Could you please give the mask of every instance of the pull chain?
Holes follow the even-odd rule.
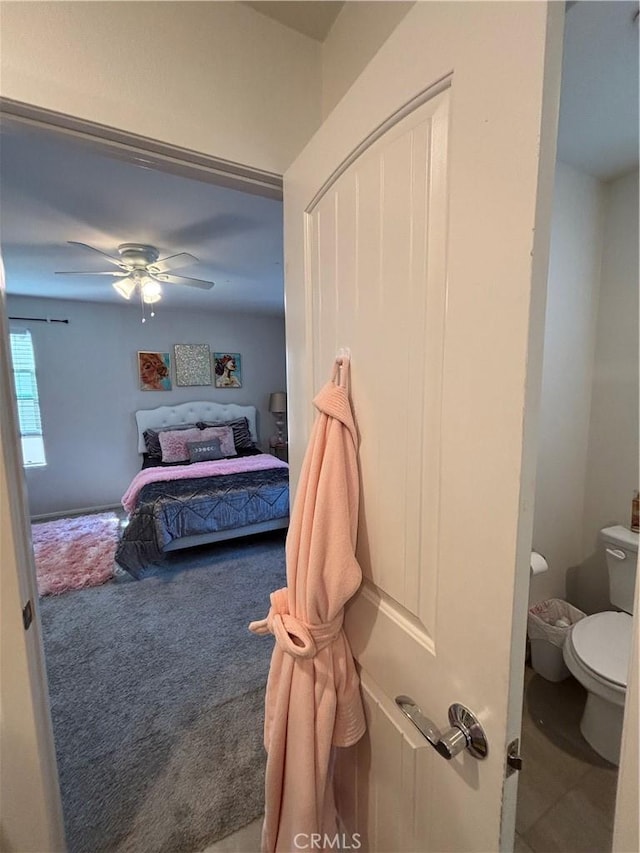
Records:
[[[142,315],[142,324],[146,323],[145,308],[145,302],[143,292],[140,287],[140,299]],[[156,316],[155,310],[152,302],[150,312],[150,317],[153,318]]]

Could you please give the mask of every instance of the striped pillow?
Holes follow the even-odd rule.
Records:
[[[223,456],[228,457],[237,455],[232,429],[228,426],[218,426],[212,427],[207,427],[201,431],[196,441],[209,441],[218,438]]]
[[[197,425],[201,430],[207,427],[215,427],[230,426],[233,432],[233,436],[235,447],[239,449],[253,448],[255,446],[251,434],[248,421],[246,417],[242,417],[234,420],[218,422],[198,422]]]

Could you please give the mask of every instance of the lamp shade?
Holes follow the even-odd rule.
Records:
[[[270,393],[269,410],[271,413],[280,414],[286,413],[287,409],[286,393],[282,391],[277,392]]]
[[[145,303],[152,304],[158,301],[162,298],[162,291],[159,283],[149,278],[141,284],[142,295]]]
[[[136,282],[132,277],[128,277],[117,279],[113,284],[114,289],[123,297],[128,300],[134,292],[136,286]]]

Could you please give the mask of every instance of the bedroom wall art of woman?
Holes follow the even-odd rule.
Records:
[[[140,389],[144,391],[170,391],[172,387],[170,373],[170,357],[169,353],[150,352],[138,352],[138,363],[140,382]]]
[[[240,355],[236,353],[230,354],[214,353],[215,377],[215,387],[219,388],[232,387],[241,387],[241,372]]]

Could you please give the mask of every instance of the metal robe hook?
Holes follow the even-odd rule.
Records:
[[[350,348],[346,347],[341,347],[338,351],[336,358],[336,363],[337,361],[340,365],[345,358],[350,361],[351,357],[351,352]]]
[[[341,347],[338,351],[335,359],[334,378],[338,380],[339,384],[344,385],[348,380],[348,372],[350,364],[351,354],[350,348],[345,347]]]

